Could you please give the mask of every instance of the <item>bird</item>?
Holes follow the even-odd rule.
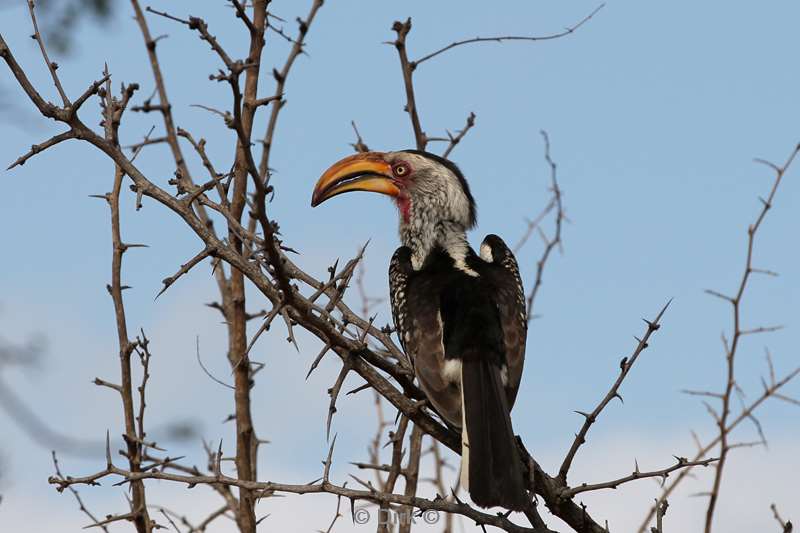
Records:
[[[510,415],[520,384],[524,364],[527,324],[524,288],[515,255],[498,235],[486,235],[477,254],[468,243],[467,232],[477,224],[476,204],[466,179],[454,162],[432,153],[414,149],[390,152],[363,152],[345,157],[324,171],[313,189],[311,207],[344,193],[362,190],[390,196],[398,209],[400,246],[392,256],[389,271],[390,302],[397,336],[412,364],[416,378],[435,412],[453,429],[461,433],[461,485],[467,489],[474,504],[486,508],[498,506],[510,510],[523,510],[528,502],[520,459]]]

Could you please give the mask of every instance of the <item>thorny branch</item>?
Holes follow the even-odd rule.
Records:
[[[465,126],[460,130],[459,130],[455,136],[448,131],[449,144],[441,156],[447,158],[454,149],[461,141],[472,127],[474,127],[476,115],[471,111],[467,118]]]
[[[742,301],[753,273],[765,273],[773,274],[772,271],[756,268],[753,263],[756,235],[773,203],[780,184],[787,171],[800,151],[800,143],[794,148],[782,167],[762,160],[757,160],[772,169],[776,175],[766,199],[760,198],[762,206],[754,222],[748,228],[745,267],[735,295],[731,297],[715,291],[705,291],[730,303],[732,308],[732,337],[730,341],[723,335],[726,365],[726,383],[723,392],[703,391],[687,391],[691,394],[697,394],[720,400],[722,404],[722,412],[718,413],[709,403],[705,405],[713,417],[718,430],[715,438],[704,446],[698,443],[699,450],[696,454],[694,460],[698,460],[704,457],[718,445],[720,461],[715,465],[715,474],[706,514],[705,527],[706,533],[710,533],[720,489],[722,476],[728,455],[730,450],[739,446],[729,441],[729,435],[744,420],[753,421],[761,434],[760,427],[753,413],[763,402],[772,397],[787,400],[791,403],[797,403],[795,399],[783,395],[779,391],[800,373],[800,366],[777,379],[768,351],[766,357],[769,370],[769,381],[762,379],[763,392],[748,405],[742,405],[740,413],[735,416],[731,404],[734,394],[738,389],[735,370],[735,358],[741,339],[748,331],[741,324]],[[644,533],[648,525],[655,515],[660,504],[668,498],[677,486],[689,473],[691,468],[683,471],[670,483],[665,486],[661,496],[647,514],[637,533]]]
[[[277,493],[308,494],[321,493],[340,495],[353,501],[364,500],[378,504],[385,503],[410,506],[423,511],[429,510],[460,514],[475,521],[476,524],[494,526],[510,532],[529,533],[549,533],[551,532],[517,526],[503,515],[498,515],[481,512],[462,502],[450,502],[442,500],[433,500],[390,493],[380,492],[374,489],[358,490],[331,483],[323,479],[314,483],[298,485],[268,482],[252,482],[228,476],[222,473],[211,475],[195,475],[173,474],[156,470],[134,473],[112,465],[103,471],[89,476],[64,479],[52,476],[50,482],[63,489],[71,485],[92,485],[102,478],[114,475],[122,478],[122,484],[137,482],[150,479],[176,482],[191,487],[203,484],[219,484],[231,487],[245,488],[256,493],[261,497],[271,496]]]
[[[39,30],[35,13],[35,4],[34,0],[28,0],[27,4],[34,31],[32,38],[37,41],[44,60],[53,80],[55,86],[62,100],[64,108],[69,108],[71,104],[61,84],[59,77],[56,72],[58,68],[58,64],[50,60],[41,34]]]
[[[736,417],[730,420],[726,428],[726,433],[729,434],[744,421],[752,418],[754,412],[768,399],[779,396],[778,392],[800,374],[800,366],[780,378],[766,385],[761,394],[748,405],[744,407]],[[644,533],[656,513],[659,504],[667,499],[684,479],[690,475],[692,468],[683,470],[670,482],[665,485],[661,496],[650,510],[637,531],[637,533]],[[707,456],[720,442],[721,438],[719,434],[706,444],[699,447],[692,460],[697,461]]]
[[[412,62],[412,69],[424,62],[429,60],[453,48],[468,44],[486,42],[521,41],[541,41],[552,40],[564,37],[574,32],[595,16],[605,5],[604,2],[577,23],[564,29],[563,31],[543,36],[507,36],[485,37],[477,37],[454,42],[422,57]]]
[[[753,261],[754,246],[757,233],[773,202],[783,177],[800,150],[800,144],[798,144],[783,165],[779,167],[765,161],[759,161],[770,167],[775,173],[775,179],[766,200],[761,198],[762,207],[754,223],[749,226],[747,232],[748,237],[745,267],[735,296],[727,298],[732,307],[732,336],[730,343],[724,341],[727,370],[727,378],[725,388],[722,394],[722,404],[721,413],[717,420],[720,439],[720,459],[716,466],[714,479],[706,514],[705,533],[711,533],[713,520],[718,499],[723,474],[731,446],[728,439],[728,420],[731,415],[731,403],[736,386],[735,360],[742,336],[751,332],[743,328],[741,321],[741,303],[754,268]]]
[[[6,170],[10,170],[18,166],[24,165],[27,160],[48,148],[67,140],[76,138],[74,131],[69,131],[54,136],[47,140],[39,144],[31,146],[31,150],[21,156],[8,166]]]
[[[305,39],[310,27],[323,4],[323,0],[313,0],[312,5],[305,19],[298,18],[298,34],[281,70],[273,69],[273,76],[276,82],[275,90],[272,96],[274,100],[271,109],[267,128],[262,141],[263,149],[259,166],[259,175],[267,186],[270,180],[270,157],[279,114],[285,103],[282,98],[285,91],[286,83],[290,72],[297,58],[304,51]]]
[[[717,461],[717,458],[712,458],[694,461],[690,461],[682,457],[678,457],[677,462],[673,465],[659,470],[644,472],[640,472],[637,465],[636,470],[629,475],[624,477],[606,482],[594,484],[582,483],[574,488],[565,489],[563,492],[564,497],[572,497],[582,492],[604,489],[615,489],[620,485],[632,481],[649,478],[659,478],[666,479],[670,473],[679,470],[696,466],[707,466]]]
[[[406,43],[407,38],[412,26],[410,17],[405,22],[397,21],[394,22],[392,29],[396,34],[396,38],[393,44],[398,52],[406,95],[406,103],[405,110],[409,115],[416,144],[417,150],[425,150],[428,140],[420,122],[413,82],[413,77],[414,67],[408,58]]]
[[[562,200],[562,192],[557,181],[557,166],[551,157],[549,136],[545,131],[541,131],[545,146],[545,159],[550,169],[551,187],[552,198],[541,214],[529,223],[525,234],[514,248],[515,252],[522,248],[534,230],[538,230],[544,244],[544,248],[536,266],[536,273],[534,282],[526,298],[526,315],[529,322],[537,315],[533,314],[535,299],[542,284],[544,270],[552,251],[556,246],[560,247],[562,242],[561,238],[562,226],[565,216]],[[541,229],[540,223],[550,211],[554,211],[554,232],[552,238],[548,238]]]
[[[487,42],[520,41],[540,41],[557,39],[571,34],[591,19],[599,11],[603,8],[605,4],[601,4],[588,15],[572,26],[566,28],[561,32],[545,36],[514,36],[478,37],[455,42],[415,60],[409,60],[406,44],[407,37],[412,27],[411,18],[401,21],[395,21],[392,28],[396,35],[396,39],[390,43],[395,47],[398,53],[406,95],[405,111],[409,114],[417,149],[424,150],[431,139],[427,137],[420,120],[413,81],[413,73],[420,64],[456,47],[472,43]],[[459,136],[455,137],[448,135],[450,143],[443,157],[447,157],[455,146],[472,126],[471,122],[474,122],[474,115],[470,114],[467,124]]]
[[[558,477],[565,485],[567,481],[567,475],[577,452],[581,445],[586,442],[586,437],[591,427],[596,421],[603,409],[615,398],[622,400],[619,390],[621,385],[640,355],[648,346],[649,339],[660,327],[660,322],[670,302],[668,302],[652,321],[644,320],[647,326],[643,337],[639,339],[636,347],[630,357],[624,357],[620,362],[620,371],[619,376],[605,396],[591,413],[576,411],[584,417],[583,425],[577,434],[559,469]]]
[[[121,238],[119,202],[124,172],[120,166],[116,164],[112,191],[107,197],[111,213],[112,245],[112,279],[108,289],[113,301],[118,335],[119,353],[121,372],[119,390],[123,406],[125,432],[123,436],[127,447],[126,454],[131,472],[136,473],[141,472],[141,467],[145,435],[141,422],[137,429],[133,391],[131,357],[138,344],[129,340],[122,290],[121,274],[123,255],[128,248]],[[151,533],[155,523],[150,519],[147,507],[144,482],[131,482],[131,511],[127,514],[108,519],[97,524],[109,523],[120,519],[131,520],[139,533]],[[111,95],[111,84],[109,79],[102,95],[104,112],[105,141],[119,150],[118,129],[128,98],[118,101]],[[141,392],[140,405],[143,413],[144,405],[144,394],[147,372],[145,368]]]
[[[100,522],[94,515],[85,505],[79,493],[75,487],[69,486],[68,489],[76,500],[79,506],[79,510],[82,512],[97,526]],[[59,465],[56,452],[52,450],[52,458],[56,476],[63,478]],[[98,525],[105,533],[109,533],[108,528],[104,525]]]

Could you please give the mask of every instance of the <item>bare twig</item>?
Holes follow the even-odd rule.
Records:
[[[242,3],[237,0],[230,0],[236,11],[237,18],[241,19],[248,29],[251,34],[257,33],[257,29],[252,22],[246,12],[245,8],[247,2]]]
[[[410,17],[405,22],[397,21],[393,23],[392,29],[396,34],[396,38],[393,44],[398,52],[404,84],[406,96],[406,104],[405,109],[410,118],[417,149],[421,150],[425,150],[428,140],[421,124],[414,91],[413,80],[413,73],[415,65],[410,62],[407,55],[406,42],[407,36],[412,26]]]
[[[711,533],[713,520],[722,480],[730,448],[728,437],[728,420],[731,415],[731,399],[736,386],[735,361],[741,338],[746,334],[759,331],[769,331],[769,327],[752,330],[744,330],[741,324],[741,303],[749,282],[752,273],[754,246],[757,233],[773,203],[776,193],[784,175],[800,151],[800,144],[798,144],[783,165],[779,167],[773,164],[764,162],[775,171],[775,178],[767,198],[762,200],[762,207],[755,220],[748,228],[747,250],[745,266],[738,288],[734,297],[730,298],[732,309],[732,336],[730,344],[725,343],[725,354],[727,366],[727,374],[726,385],[723,393],[721,413],[717,422],[720,438],[720,460],[716,467],[714,479],[706,512],[705,533]]]
[[[353,129],[356,136],[356,142],[350,144],[356,152],[364,153],[369,151],[369,147],[364,143],[356,125],[355,121],[351,121],[351,125]]]
[[[35,4],[34,0],[28,0],[27,3],[34,31],[32,38],[36,40],[39,46],[41,53],[56,87],[60,95],[65,108],[70,107],[70,101],[65,92],[56,71],[58,68],[58,64],[49,59],[43,39],[39,30],[35,14]]]
[[[572,497],[579,493],[604,489],[616,489],[619,485],[636,480],[656,477],[666,479],[669,474],[677,470],[699,466],[707,466],[717,461],[719,458],[711,458],[693,461],[687,459],[679,456],[675,464],[660,470],[641,472],[637,468],[632,474],[613,480],[607,482],[592,484],[583,483],[573,488],[566,489],[561,493],[566,497]]]
[[[99,521],[92,512],[87,509],[78,492],[73,486],[67,487],[78,503],[80,511],[84,513],[91,520],[93,524],[98,525],[106,533],[110,532],[105,525],[99,525]],[[59,478],[63,476],[60,470],[58,461],[55,450],[51,452],[51,454],[56,474]]]
[[[462,140],[467,133],[475,124],[476,115],[471,111],[467,118],[465,126],[454,136],[448,132],[449,144],[441,156],[447,159],[453,150]]]
[[[213,255],[213,250],[209,248],[206,248],[197,254],[188,261],[180,266],[179,270],[173,275],[162,280],[163,286],[156,296],[155,299],[162,295],[170,286],[182,276],[186,274],[195,266],[207,258]]]
[[[573,460],[580,446],[586,442],[586,435],[605,407],[615,398],[623,399],[619,393],[619,388],[640,355],[648,346],[648,342],[652,334],[660,328],[660,320],[671,302],[667,303],[652,321],[645,320],[647,327],[642,339],[637,339],[638,343],[631,356],[623,358],[620,363],[620,373],[613,385],[605,396],[591,413],[577,412],[584,417],[584,423],[576,436],[559,469],[559,479],[566,484],[567,476]]]
[[[557,165],[552,159],[550,153],[550,143],[549,136],[545,131],[541,131],[545,146],[545,159],[550,168],[552,200],[541,216],[542,217],[551,211],[555,210],[554,221],[555,227],[553,237],[549,238],[540,230],[545,246],[541,256],[537,262],[535,281],[526,298],[527,321],[531,321],[534,317],[534,303],[539,290],[542,284],[544,270],[551,253],[554,248],[561,245],[561,237],[562,223],[565,217],[562,200],[562,193],[557,180]],[[539,230],[538,224],[540,217],[530,224],[526,235],[514,249],[519,249],[535,226]]]
[[[477,37],[454,42],[446,46],[428,54],[416,60],[412,64],[412,68],[416,68],[420,64],[433,58],[453,48],[467,44],[475,43],[488,42],[519,41],[543,41],[557,39],[573,33],[597,14],[606,4],[603,3],[574,25],[567,27],[561,32],[543,36],[508,36],[486,37]]]
[[[175,474],[153,470],[135,473],[113,466],[102,471],[85,477],[62,478],[56,476],[50,477],[49,482],[62,489],[72,485],[84,485],[93,484],[108,476],[119,476],[123,478],[122,484],[151,479],[176,482],[191,486],[215,483],[265,494],[283,493],[300,494],[324,493],[338,495],[354,500],[363,500],[379,504],[410,506],[423,511],[428,510],[459,514],[473,520],[476,524],[497,527],[512,533],[552,533],[548,530],[527,528],[519,526],[512,522],[503,514],[491,514],[479,511],[461,502],[451,502],[443,500],[432,500],[373,490],[356,490],[322,480],[309,484],[292,484],[248,481],[228,476],[223,473],[212,475],[197,475]]]
[[[414,424],[409,440],[409,457],[406,467],[403,472],[405,480],[405,488],[404,493],[406,497],[415,497],[417,492],[421,455],[421,446],[423,434],[419,427]],[[399,529],[399,533],[410,533],[411,530],[413,507],[409,506],[401,507],[400,517],[401,521]]]
[[[196,338],[196,358],[199,365],[206,375],[215,382],[231,390],[235,390],[236,388],[220,380],[213,375],[205,366],[202,361],[200,353],[199,338],[199,334]]]
[[[30,150],[15,160],[12,164],[7,167],[7,170],[10,170],[17,166],[24,165],[27,160],[39,153],[63,141],[76,138],[75,132],[70,130],[66,132],[56,135],[45,141],[36,145],[32,145]]]
[[[734,418],[729,420],[725,430],[728,435],[743,421],[747,419],[768,399],[773,397],[786,385],[800,375],[800,368],[799,366],[779,379],[770,383],[757,398],[748,405]],[[657,501],[655,505],[651,507],[636,533],[644,533],[647,529],[650,522],[656,515],[659,505],[669,497],[680,484],[692,472],[690,467],[679,472],[676,477],[665,485],[661,496]],[[720,444],[721,434],[718,435],[705,445],[701,445],[692,460],[699,460],[703,458],[713,449]]]
[[[296,59],[303,51],[305,40],[310,27],[323,4],[323,0],[313,0],[311,7],[305,19],[298,19],[298,34],[281,70],[274,70],[273,74],[276,84],[273,96],[275,100],[272,105],[267,127],[262,141],[263,149],[258,170],[261,177],[265,184],[269,184],[269,165],[272,145],[280,111],[286,103],[280,99],[284,93],[287,79]]]
[[[318,533],[331,533],[335,524],[336,524],[337,520],[342,517],[341,510],[341,502],[342,496],[338,494],[337,498],[337,502],[335,511],[334,516],[329,525],[327,529],[323,530],[318,530]],[[346,484],[342,486],[344,488]]]
[[[123,255],[127,249],[121,238],[119,201],[124,171],[118,164],[115,169],[113,188],[108,198],[111,215],[112,241],[112,279],[108,289],[113,300],[118,338],[121,373],[120,386],[120,394],[123,406],[125,429],[124,437],[127,447],[127,456],[132,474],[141,471],[142,452],[141,437],[137,432],[134,405],[131,365],[131,356],[136,346],[128,337],[126,316],[122,292],[121,272]],[[130,517],[139,533],[150,533],[154,527],[148,513],[144,485],[141,481],[131,483],[132,497]],[[113,119],[119,104],[111,95],[110,80],[106,83],[105,100],[105,113],[104,122],[106,130],[105,135],[107,140],[114,143],[119,150],[117,131],[119,119]],[[109,519],[104,522],[109,523],[115,520]]]

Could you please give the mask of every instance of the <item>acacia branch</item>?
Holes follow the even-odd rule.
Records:
[[[727,461],[729,451],[731,447],[728,440],[728,419],[731,414],[731,399],[736,386],[735,361],[741,338],[745,335],[760,330],[746,330],[741,327],[741,303],[753,270],[753,258],[755,241],[757,233],[773,203],[776,194],[786,172],[800,151],[800,144],[798,144],[781,167],[762,161],[775,171],[775,178],[767,198],[762,200],[762,207],[755,220],[748,228],[747,233],[748,237],[747,242],[745,267],[735,296],[729,300],[732,307],[732,336],[730,344],[725,346],[725,354],[727,366],[727,376],[725,388],[722,397],[722,405],[721,414],[717,421],[720,438],[720,459],[716,467],[714,479],[706,512],[705,533],[711,533],[714,515],[721,485],[721,481]],[[760,331],[770,330],[762,327]]]
[[[351,125],[353,129],[356,136],[356,142],[350,144],[353,149],[357,152],[361,153],[368,152],[369,148],[364,142],[360,134],[356,125],[355,121],[351,121]]]
[[[446,159],[457,145],[459,144],[467,133],[475,124],[476,115],[471,111],[467,118],[465,126],[454,136],[448,132],[449,144],[441,156]]]
[[[186,25],[189,29],[197,31],[200,35],[201,39],[209,43],[212,49],[221,59],[228,69],[234,69],[234,62],[220,44],[216,37],[209,32],[207,23],[203,19],[196,17],[191,17],[187,20],[182,19],[161,11],[156,10],[148,6],[145,11],[180,23]]]
[[[72,495],[73,495],[79,506],[79,510],[85,514],[92,522],[95,525],[101,528],[105,533],[109,533],[108,528],[99,521],[94,515],[85,505],[78,491],[73,486],[69,486],[68,489]],[[58,461],[57,456],[55,451],[52,451],[51,453],[56,476],[60,478],[64,477],[61,472]]]
[[[643,337],[639,339],[636,347],[630,357],[623,358],[620,363],[620,374],[605,396],[591,413],[577,412],[584,417],[584,421],[561,465],[558,477],[566,485],[568,471],[580,446],[586,442],[586,435],[605,407],[615,398],[623,399],[619,393],[619,389],[625,379],[641,353],[648,347],[648,342],[652,334],[660,328],[660,320],[671,302],[668,302],[652,321],[645,320],[647,327]]]
[[[158,110],[162,114],[166,136],[166,141],[170,148],[177,170],[177,182],[183,187],[190,190],[193,186],[192,177],[178,141],[178,130],[175,125],[172,110],[156,49],[158,39],[153,39],[138,0],[131,0],[135,17],[144,41],[159,100]],[[202,205],[196,204],[197,214],[208,227],[213,229],[213,223]],[[218,288],[223,292],[226,288],[224,274],[220,269],[217,276]],[[144,104],[149,107],[149,98]]]
[[[253,424],[251,399],[252,375],[247,353],[247,324],[245,274],[243,270],[232,265],[228,297],[224,302],[228,324],[228,357],[234,376],[234,396],[237,437],[236,444],[236,465],[238,478],[253,481],[257,478],[257,454],[259,443]],[[231,217],[237,224],[241,222],[247,198],[248,166],[252,167],[252,157],[250,141],[255,109],[242,104],[252,102],[257,98],[261,59],[264,43],[267,0],[258,0],[252,3],[252,22],[256,32],[251,32],[243,92],[239,90],[238,84],[240,69],[226,63],[230,72],[229,82],[233,93],[233,105],[238,137],[232,181],[233,188],[230,206]],[[255,514],[256,494],[245,488],[239,491],[239,503],[238,524],[242,533],[255,533],[257,526]],[[244,245],[228,223],[228,239],[236,256],[243,257]]]
[[[49,148],[66,140],[77,138],[75,132],[70,130],[66,132],[56,135],[45,141],[36,145],[32,145],[30,150],[15,160],[12,164],[8,166],[6,170],[10,170],[18,166],[24,165],[28,159]]]
[[[70,101],[65,92],[56,71],[59,65],[49,59],[43,39],[39,30],[35,14],[35,4],[34,0],[28,0],[27,3],[34,31],[33,37],[37,42],[46,65],[61,98],[65,108],[70,107]]]
[[[194,256],[188,261],[180,266],[179,270],[174,274],[162,280],[163,286],[154,299],[156,299],[160,296],[181,277],[189,272],[193,267],[214,254],[214,249],[206,248]]]
[[[403,472],[405,480],[405,486],[404,493],[406,497],[412,497],[416,496],[418,485],[421,454],[421,446],[423,434],[419,427],[414,424],[409,440],[409,455],[407,465]],[[411,520],[403,520],[400,525],[399,529],[399,533],[411,533]],[[413,512],[413,508],[409,506],[401,507],[401,516],[411,516]]]
[[[123,408],[125,432],[123,436],[126,443],[127,456],[131,472],[137,473],[141,470],[143,434],[137,434],[134,406],[131,363],[131,356],[136,346],[128,337],[126,316],[122,292],[121,272],[123,256],[127,248],[121,239],[119,200],[124,172],[120,166],[116,165],[112,190],[107,199],[111,211],[112,255],[112,279],[108,289],[113,302],[118,338],[121,374],[120,383],[120,394]],[[131,484],[132,497],[130,517],[139,533],[151,533],[154,524],[150,519],[146,503],[145,486],[140,480]],[[111,97],[110,80],[106,83],[105,98],[105,115],[104,120],[106,141],[112,144],[119,150],[117,130],[119,122],[114,120],[114,115],[118,110],[118,103]],[[97,524],[111,523],[108,520]]]
[[[213,475],[197,475],[175,474],[152,469],[145,472],[132,472],[112,465],[104,470],[88,476],[64,478],[53,476],[48,479],[61,490],[74,485],[92,485],[109,476],[118,476],[122,478],[118,485],[151,479],[169,481],[185,484],[190,488],[199,485],[219,484],[252,491],[264,496],[270,496],[277,493],[304,494],[324,493],[338,495],[354,501],[363,500],[378,504],[391,504],[408,506],[422,511],[431,510],[462,515],[472,520],[478,525],[495,526],[511,533],[552,533],[548,530],[527,528],[516,525],[505,516],[481,512],[461,502],[451,502],[440,499],[434,500],[373,490],[356,490],[332,483],[323,479],[311,484],[290,484],[270,482],[247,481],[217,472]]]
[[[507,36],[485,37],[477,37],[454,42],[446,46],[424,56],[412,62],[412,69],[417,67],[418,65],[435,57],[453,48],[464,45],[473,43],[490,42],[517,41],[544,41],[556,39],[572,34],[596,15],[605,5],[605,2],[596,8],[588,15],[575,24],[566,28],[560,32],[543,36]]]
[[[414,91],[413,80],[413,73],[415,66],[409,61],[406,46],[406,38],[412,27],[410,16],[405,22],[397,21],[393,23],[392,30],[396,33],[397,37],[392,43],[398,52],[405,90],[406,96],[406,104],[405,109],[410,118],[417,150],[425,150],[428,140],[421,124]]]
[[[730,419],[725,429],[726,434],[730,434],[742,421],[748,420],[757,409],[768,399],[776,396],[781,389],[800,375],[800,366],[767,385],[759,396],[748,405],[734,418]],[[655,516],[660,504],[668,499],[677,487],[691,472],[691,467],[679,472],[674,479],[666,484],[660,497],[650,509],[639,527],[636,533],[645,533],[650,522]],[[702,459],[713,449],[720,444],[722,434],[718,435],[705,445],[698,445],[698,451],[692,460],[694,461]]]
[[[526,235],[514,249],[519,249],[527,239],[535,226],[540,231],[545,247],[537,263],[536,274],[534,283],[526,298],[526,316],[529,323],[535,316],[533,312],[535,300],[542,283],[544,270],[551,253],[554,248],[561,245],[561,237],[562,223],[565,217],[562,200],[562,193],[557,180],[557,165],[552,159],[550,153],[550,141],[547,132],[543,130],[540,132],[543,138],[545,146],[545,159],[550,169],[552,199],[549,206],[545,210],[543,216],[555,209],[554,222],[555,227],[553,237],[549,239],[538,227],[538,221],[530,224]]]
[[[247,14],[245,9],[246,5],[245,1],[245,5],[237,0],[230,0],[236,11],[236,17],[242,20],[245,25],[248,29],[251,34],[257,33],[257,29]]]
[[[298,34],[287,57],[281,70],[273,69],[273,76],[276,83],[274,92],[272,97],[273,101],[267,127],[262,141],[263,149],[258,169],[258,173],[265,185],[269,185],[270,177],[269,164],[273,140],[280,112],[285,104],[283,97],[288,76],[297,58],[303,51],[307,34],[324,0],[313,0],[311,7],[305,19],[297,18],[298,28]]]
[[[620,485],[629,482],[642,479],[657,477],[666,479],[670,473],[679,470],[699,466],[706,466],[719,460],[716,458],[712,458],[690,461],[680,456],[675,464],[660,470],[641,472],[637,469],[629,475],[611,481],[594,484],[583,483],[573,488],[568,488],[563,491],[563,496],[570,498],[580,493],[604,489],[616,489]]]

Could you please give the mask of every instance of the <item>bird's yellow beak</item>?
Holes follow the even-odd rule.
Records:
[[[375,192],[392,196],[398,196],[400,191],[393,178],[391,165],[386,161],[382,152],[367,152],[353,155],[340,160],[323,173],[316,184],[312,195],[311,206],[315,207],[324,201],[339,194],[351,191],[362,191]]]

